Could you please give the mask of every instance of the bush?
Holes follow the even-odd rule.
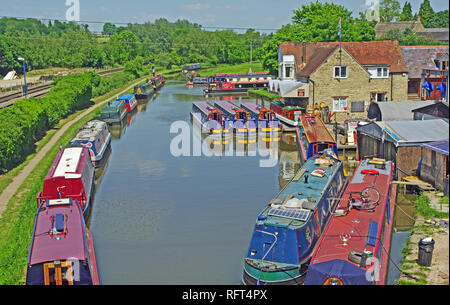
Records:
[[[44,135],[47,130],[55,126],[62,118],[66,117],[70,114],[89,105],[92,94],[92,86],[96,84],[99,80],[95,73],[85,73],[81,74],[72,74],[55,81],[55,85],[45,97],[39,99],[35,98],[25,99],[17,101],[13,106],[6,108],[0,109],[0,173],[5,173],[24,160],[27,155],[34,150],[33,144]]]

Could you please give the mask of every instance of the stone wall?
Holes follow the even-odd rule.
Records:
[[[310,76],[310,96],[309,100],[310,104],[324,102],[333,113],[333,97],[347,97],[347,110],[335,113],[338,123],[348,119],[363,118],[367,117],[367,108],[370,101],[371,92],[385,92],[388,100],[401,101],[407,100],[407,84],[408,78],[406,73],[404,77],[401,73],[390,73],[389,78],[370,78],[369,72],[362,66],[344,49],[342,49],[342,56],[340,59],[340,52],[338,47]],[[334,67],[341,65],[347,67],[347,78],[334,78]],[[360,102],[365,101],[365,112],[351,112],[351,102]],[[334,116],[331,120],[334,121]]]

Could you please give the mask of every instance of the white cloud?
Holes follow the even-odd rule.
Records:
[[[184,10],[191,11],[197,11],[206,10],[211,8],[211,5],[207,3],[193,3],[189,4],[186,4],[183,6]]]

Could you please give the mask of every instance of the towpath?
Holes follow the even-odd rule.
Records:
[[[35,167],[55,144],[59,139],[71,126],[84,117],[109,101],[114,100],[116,95],[113,96],[115,97],[109,98],[104,101],[97,103],[67,123],[63,126],[55,133],[51,139],[21,171],[14,177],[12,182],[6,187],[0,195],[0,219],[2,215],[8,204],[8,203],[17,191],[21,185],[27,177]],[[117,94],[120,95],[132,88],[136,85],[143,81],[141,79],[135,82],[124,90]]]

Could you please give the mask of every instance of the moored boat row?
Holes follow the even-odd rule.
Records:
[[[85,222],[89,216],[92,205],[95,185],[95,167],[99,167],[103,163],[111,142],[111,136],[107,123],[121,122],[126,115],[136,109],[137,104],[136,97],[132,94],[119,96],[116,101],[108,103],[102,111],[102,116],[107,120],[102,120],[97,118],[85,123],[69,142],[67,148],[61,148],[57,154],[43,182],[43,188],[36,196],[37,208],[27,262],[26,285],[99,285],[99,279],[96,262],[93,238]]]
[[[192,121],[201,126],[204,133],[220,135],[232,135],[233,131],[237,136],[244,137],[250,137],[255,136],[257,132],[274,134],[280,131],[278,121],[270,111],[264,107],[255,103],[243,103],[239,106],[231,101],[225,100],[221,100],[213,103],[205,101],[193,103],[190,113]]]

